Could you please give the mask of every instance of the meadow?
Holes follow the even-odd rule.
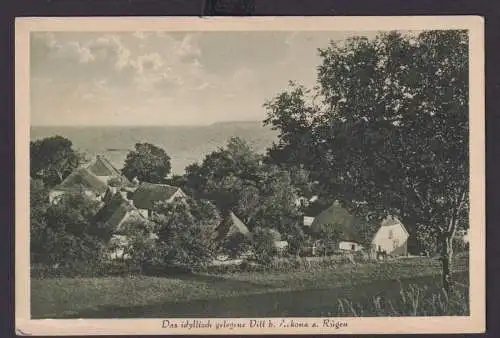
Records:
[[[304,316],[403,316],[468,315],[468,259],[459,257],[454,264],[454,276],[455,286],[452,293],[446,294],[440,288],[440,265],[437,259],[418,257],[384,262],[345,264],[329,268],[324,266],[300,268],[288,271],[237,272],[220,274],[203,273],[171,277],[143,276],[84,278],[52,278],[31,280],[31,318],[169,318]]]

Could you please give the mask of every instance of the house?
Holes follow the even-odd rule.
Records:
[[[133,224],[137,224],[137,222],[147,222],[147,216],[140,210],[135,207],[132,201],[128,200],[124,192],[119,191],[114,194],[104,205],[95,216],[95,222],[97,226],[103,227],[112,234],[110,245],[113,249],[110,253],[110,258],[124,258],[124,248],[128,243],[128,238],[123,233],[123,231],[127,225]]]
[[[274,246],[279,256],[285,253],[288,248],[288,243],[287,241],[279,240],[281,241],[276,241],[274,242]]]
[[[306,216],[304,216],[303,219],[303,226],[306,227],[310,228],[312,224],[314,221],[314,217]]]
[[[372,252],[384,252],[391,255],[404,256],[408,256],[408,242],[409,234],[405,227],[399,219],[394,216],[387,216],[381,223],[371,242],[372,246]]]
[[[407,255],[408,252],[407,245],[409,234],[403,224],[395,216],[388,216],[379,224],[375,225],[351,214],[336,201],[328,208],[315,217],[310,227],[312,233],[321,236],[326,227],[330,227],[329,232],[334,232],[338,240],[329,244],[334,246],[333,250],[354,251],[368,250],[373,254],[380,252],[392,255]]]
[[[75,170],[58,185],[49,192],[49,199],[50,203],[57,203],[58,199],[67,192],[74,191],[80,188],[82,192],[89,197],[94,198],[99,201],[107,189],[107,184],[96,176],[85,167],[82,167]]]
[[[125,177],[121,175],[120,171],[113,166],[110,161],[101,155],[97,155],[93,160],[76,169],[69,175],[58,185],[49,192],[49,201],[52,203],[57,203],[58,198],[70,191],[75,191],[76,189],[80,189],[88,196],[101,201],[108,188],[108,181],[112,178],[118,178],[127,185],[132,185]]]
[[[300,208],[307,208],[309,205],[314,203],[318,201],[319,197],[316,195],[313,196],[308,198],[309,197],[302,196],[296,199],[295,201],[295,205]]]
[[[335,243],[329,243],[330,246],[335,246],[334,250],[360,251],[363,247],[363,241],[358,234],[358,230],[361,224],[360,219],[352,215],[336,201],[332,205],[318,214],[313,220],[310,226],[310,232],[314,235],[319,236],[323,236],[324,232],[332,233],[335,232],[335,236],[339,240]]]
[[[244,223],[231,211],[222,220],[215,230],[216,234],[215,235],[215,240],[220,242],[236,234],[240,234],[249,241],[253,240],[252,239],[252,234]]]
[[[464,243],[468,243],[469,241],[469,230],[467,229],[460,229],[456,231],[455,236],[456,239]]]
[[[97,154],[94,159],[85,165],[87,169],[101,180],[107,183],[109,179],[114,178],[120,178],[126,180],[118,169],[116,169],[110,161],[102,155]]]
[[[157,184],[142,182],[129,196],[131,201],[133,201],[135,207],[144,212],[150,218],[156,202],[163,201],[170,203],[174,201],[177,198],[185,199],[187,196],[180,188],[164,184]]]
[[[245,238],[250,245],[253,240],[253,234],[243,222],[231,211],[227,215],[217,227],[215,230],[215,240],[220,243],[226,239],[230,238],[232,236],[241,236],[243,240]],[[274,241],[274,246],[278,254],[282,254],[287,250],[288,246],[288,241],[279,240]],[[243,256],[250,254],[248,253],[244,253]]]

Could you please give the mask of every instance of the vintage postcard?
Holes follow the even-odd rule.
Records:
[[[80,334],[224,334],[449,333],[485,332],[484,25],[482,17],[466,16],[441,17],[123,18],[17,18],[15,29],[16,128],[16,326],[18,334],[69,335]]]

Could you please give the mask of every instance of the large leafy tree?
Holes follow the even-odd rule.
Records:
[[[225,147],[222,147],[206,156],[201,164],[192,164],[186,168],[186,190],[194,196],[207,199],[211,201],[220,209],[224,212],[232,210],[237,213],[239,217],[246,221],[253,208],[258,204],[258,197],[259,195],[257,183],[259,179],[260,164],[261,156],[255,153],[247,143],[240,138],[234,137],[228,141]]]
[[[320,181],[325,195],[343,200],[350,209],[362,212],[377,220],[389,213],[399,216],[410,230],[413,238],[418,234],[427,234],[426,241],[435,241],[441,252],[443,267],[443,284],[447,290],[450,286],[450,268],[453,251],[452,240],[457,227],[467,223],[468,213],[468,37],[465,31],[448,30],[444,31],[427,31],[419,34],[405,35],[394,32],[382,34],[372,40],[362,37],[350,38],[344,44],[331,43],[327,48],[319,50],[322,61],[318,68],[318,89],[310,92],[298,84],[267,103],[268,117],[265,122],[280,132],[280,141],[270,149],[269,155],[279,162],[302,163],[314,178]]]
[[[74,150],[71,141],[61,136],[54,136],[30,142],[30,177],[42,180],[46,186],[51,187],[61,183],[63,179],[67,177],[80,163],[81,156]]]
[[[158,202],[155,206],[155,214],[154,221],[156,224],[156,233],[158,237],[157,244],[161,259],[160,263],[166,266],[181,266],[189,268],[195,268],[203,266],[210,262],[216,252],[217,246],[214,240],[215,236],[215,230],[220,221],[220,217],[216,209],[210,202],[203,200],[188,199],[176,199],[172,203],[162,202]]]
[[[304,173],[297,169],[292,176],[286,168],[270,163],[263,163],[263,156],[254,152],[248,144],[239,138],[235,137],[229,140],[226,146],[207,155],[201,164],[195,164],[186,168],[186,190],[194,196],[211,200],[224,214],[232,210],[251,230],[256,227],[276,228],[288,237],[302,236],[300,229],[297,225],[299,214],[295,203],[300,189],[294,185],[294,180],[303,185],[304,179]]]
[[[159,183],[164,181],[166,177],[170,172],[171,168],[170,158],[164,149],[149,143],[136,143],[134,149],[129,152],[126,157],[124,166],[122,169],[122,174],[130,180],[136,178],[140,181],[143,181],[151,183]]]
[[[31,179],[30,182],[30,254],[32,262],[38,262],[43,259],[44,249],[46,244],[44,235],[47,224],[46,219],[46,212],[50,205],[49,204],[48,191],[44,185],[43,181],[38,179]]]
[[[154,235],[155,225],[148,220],[142,219],[132,219],[129,221],[124,223],[116,234],[125,237],[125,241],[109,248],[110,249],[123,249],[123,256],[126,257],[130,267],[137,268],[141,274],[145,266],[153,262],[158,255],[156,243],[156,236]]]
[[[39,204],[32,206],[31,210],[36,212],[32,215],[32,232],[33,236],[31,246],[32,256],[36,257],[40,263],[51,264],[58,264],[64,266],[70,266],[81,263],[88,264],[99,261],[107,239],[100,236],[95,230],[93,219],[99,207],[98,203],[82,194],[76,191],[64,195],[58,203],[45,208],[41,212]]]

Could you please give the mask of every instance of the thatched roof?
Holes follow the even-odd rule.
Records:
[[[311,229],[313,233],[317,233],[324,227],[335,227],[339,233],[339,240],[355,242],[361,244],[369,244],[377,232],[381,227],[402,224],[398,218],[390,215],[383,219],[382,222],[369,222],[360,217],[351,214],[336,201],[329,207],[316,216],[311,225]],[[406,231],[403,225],[403,229]]]
[[[76,189],[78,187],[82,187],[89,190],[99,193],[104,193],[107,188],[107,184],[101,180],[86,168],[79,168],[74,171],[68,176],[58,185],[53,190],[68,191]]]
[[[367,237],[372,235],[365,232],[370,228],[366,226],[362,219],[351,214],[336,201],[329,207],[317,215],[311,225],[311,229],[313,233],[319,233],[323,227],[334,227],[338,232],[340,240],[346,241],[350,241],[359,243],[363,243],[367,241]],[[370,227],[374,229],[379,227]]]
[[[133,215],[139,219],[146,220],[134,206],[131,202],[125,199],[120,192],[116,192],[113,196],[98,212],[95,217],[96,222],[105,223],[108,227],[114,231],[120,231],[119,226],[124,218],[128,213],[133,212]]]
[[[97,155],[91,162],[86,165],[86,168],[91,172],[97,176],[121,176],[120,171],[114,167],[112,163],[102,155]]]
[[[235,233],[239,233],[246,237],[246,238],[251,239],[251,233],[245,224],[231,211],[230,211],[226,217],[222,221],[216,229],[216,240],[221,240],[230,236]]]
[[[173,196],[180,188],[168,185],[162,184],[155,184],[144,182],[139,185],[139,186],[133,193],[131,197],[136,207],[142,209],[152,209],[155,203],[159,201],[169,201]]]

